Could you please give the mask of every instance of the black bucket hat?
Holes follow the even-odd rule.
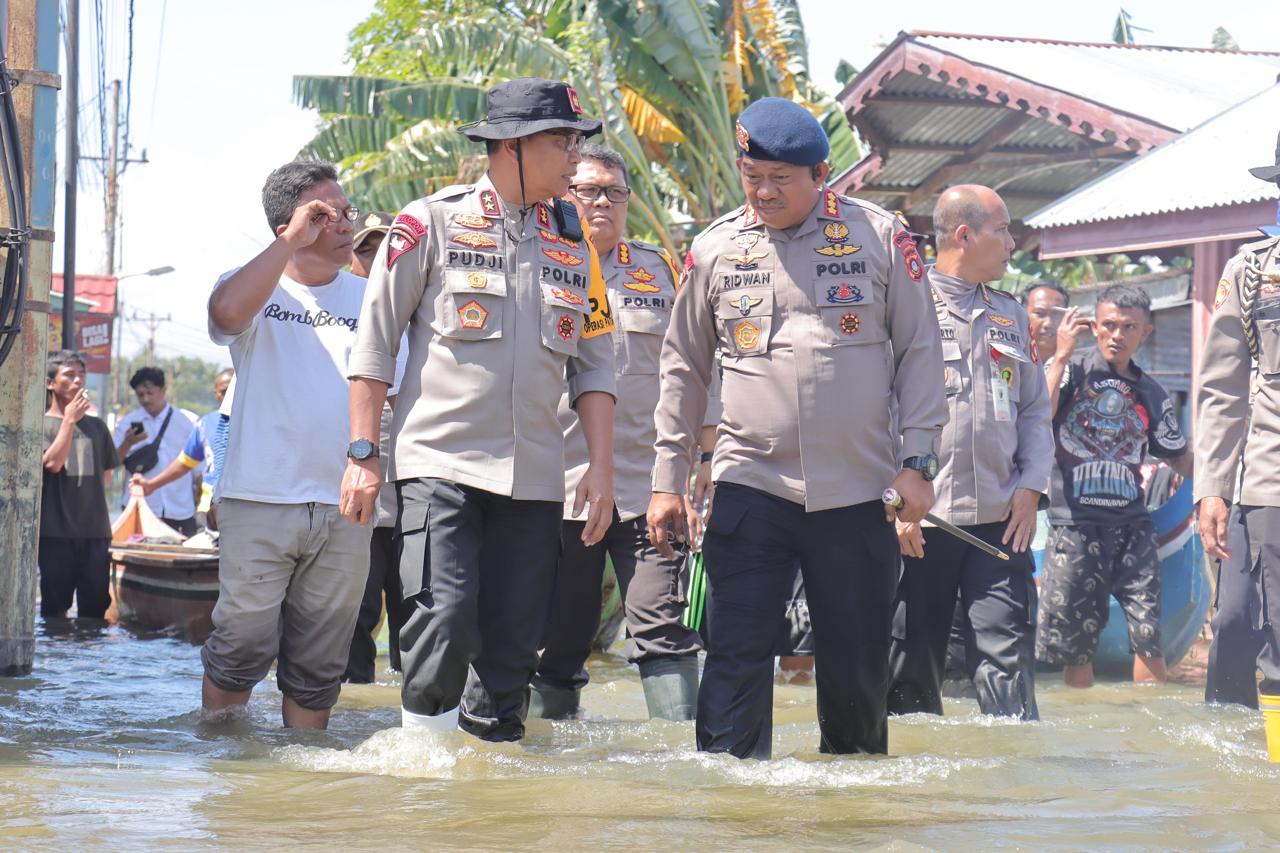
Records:
[[[1257,178],[1264,181],[1273,182],[1280,178],[1280,134],[1277,138],[1276,159],[1275,164],[1270,166],[1261,166],[1253,168],[1249,170],[1252,175]]]
[[[487,97],[488,110],[486,120],[463,126],[458,130],[472,141],[494,140],[518,138],[549,130],[561,128],[577,130],[589,137],[599,133],[602,125],[601,120],[583,117],[576,90],[562,81],[525,77],[501,83],[488,90]]]

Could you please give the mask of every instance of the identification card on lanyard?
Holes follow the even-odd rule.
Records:
[[[991,378],[992,396],[995,420],[999,422],[1007,422],[1011,420],[1010,396],[1009,387],[1004,378],[997,374]]]

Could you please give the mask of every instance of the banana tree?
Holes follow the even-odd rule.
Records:
[[[357,75],[345,77],[294,77],[294,100],[321,113],[321,127],[300,154],[336,162],[348,189],[362,206],[393,210],[444,185],[475,179],[484,167],[483,149],[455,132],[458,125],[484,118],[484,92],[496,82],[526,75],[566,80],[577,89],[585,111],[604,120],[603,141],[623,154],[634,191],[629,230],[669,246],[742,200],[735,167],[733,118],[749,100],[768,95],[792,98],[818,116],[832,141],[832,168],[840,171],[858,158],[858,146],[836,102],[812,85],[807,66],[807,46],[797,3],[780,0],[506,0],[459,2],[420,0],[416,14],[412,0],[381,0],[379,11],[352,34]]]

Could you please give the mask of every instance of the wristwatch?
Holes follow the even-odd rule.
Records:
[[[360,438],[349,443],[347,454],[348,458],[359,461],[367,460],[378,456],[379,452],[378,446],[368,439]]]
[[[939,470],[939,463],[937,455],[931,453],[927,455],[908,457],[901,462],[903,469],[910,469],[918,471],[926,482],[934,480]]]

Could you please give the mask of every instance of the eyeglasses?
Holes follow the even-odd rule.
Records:
[[[626,186],[616,186],[603,187],[592,184],[575,184],[568,188],[576,197],[585,202],[595,202],[603,193],[610,202],[619,204],[627,202],[632,191]]]
[[[583,134],[570,130],[551,130],[544,133],[556,139],[560,148],[566,152],[575,152],[579,150],[584,138]]]
[[[339,216],[351,222],[355,222],[359,217],[361,212],[359,208],[353,206],[349,206],[339,212]]]

